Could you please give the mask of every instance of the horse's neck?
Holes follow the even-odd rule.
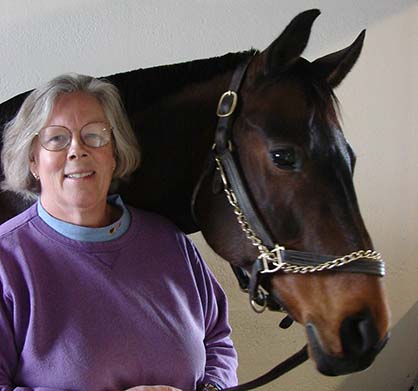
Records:
[[[128,185],[121,186],[121,192],[126,200],[132,205],[152,210],[167,216],[188,233],[198,229],[193,222],[190,210],[190,205],[193,189],[202,171],[213,141],[217,118],[215,113],[219,97],[228,87],[234,67],[230,67],[203,80],[193,80],[189,82],[180,82],[176,89],[169,88],[167,93],[159,82],[153,87],[148,74],[138,75],[148,81],[147,88],[137,91],[123,90],[121,82],[119,87],[129,104],[127,110],[139,139],[142,151],[142,166]],[[126,94],[139,94],[136,98],[136,109],[132,105],[132,97]],[[160,76],[163,81],[167,76],[163,71]],[[138,85],[141,89],[141,81],[129,85]],[[183,65],[187,73],[187,64]],[[167,67],[163,67],[168,71],[172,71]]]

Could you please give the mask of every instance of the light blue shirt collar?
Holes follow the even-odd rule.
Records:
[[[118,194],[108,196],[107,202],[122,209],[122,215],[119,220],[106,227],[94,228],[81,226],[69,223],[58,219],[49,214],[43,207],[39,198],[37,204],[37,209],[39,217],[48,225],[56,231],[68,238],[75,240],[90,242],[99,242],[115,240],[123,235],[128,230],[131,220],[131,215]]]

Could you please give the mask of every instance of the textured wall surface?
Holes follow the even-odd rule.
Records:
[[[364,0],[360,1],[306,0],[281,1],[275,0],[140,0],[71,0],[0,0],[0,101],[5,100],[21,92],[34,87],[60,73],[71,71],[99,76],[145,67],[219,55],[252,47],[263,49],[277,36],[293,16],[305,9],[318,7],[323,13],[315,23],[310,43],[305,55],[310,60],[348,45],[364,27],[368,29],[365,46],[358,64],[336,92],[342,104],[345,133],[357,152],[358,158],[355,177],[359,200],[363,215],[375,244],[387,260],[388,274],[386,282],[393,318],[392,338],[371,369],[361,373],[337,378],[328,378],[318,374],[310,361],[264,390],[407,391],[418,370],[418,186],[417,182],[418,150],[418,5],[416,0]],[[278,331],[278,315],[270,314],[257,315],[250,310],[245,296],[239,292],[226,263],[217,257],[197,233],[193,237],[228,293],[233,335],[240,357],[239,379],[245,381],[271,367],[303,345],[305,341],[304,331],[298,325],[287,331]]]

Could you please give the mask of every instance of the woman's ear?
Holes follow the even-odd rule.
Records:
[[[32,174],[35,178],[39,178],[37,162],[36,161],[35,155],[33,151],[31,151],[29,155],[29,167]]]

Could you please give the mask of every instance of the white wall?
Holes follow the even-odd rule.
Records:
[[[292,17],[302,10],[317,7],[324,11],[315,24],[306,57],[312,59],[349,44],[363,28],[367,28],[365,47],[358,64],[337,92],[342,104],[346,134],[357,151],[356,185],[364,217],[377,248],[383,253],[388,265],[387,287],[393,315],[392,339],[369,371],[344,377],[328,378],[317,374],[311,363],[305,364],[265,390],[273,390],[406,391],[418,370],[418,243],[418,188],[416,175],[418,167],[418,76],[418,3],[414,0],[311,1],[245,0],[119,0],[0,0],[0,102],[33,87],[60,73],[72,71],[100,76],[133,69],[219,55],[252,47],[263,49],[277,36]],[[287,331],[279,331],[277,314],[258,316],[249,309],[246,297],[240,294],[225,263],[209,250],[199,235],[193,236],[229,295],[235,343],[240,354],[240,379],[244,382],[301,347],[304,342],[303,330],[297,326]]]

